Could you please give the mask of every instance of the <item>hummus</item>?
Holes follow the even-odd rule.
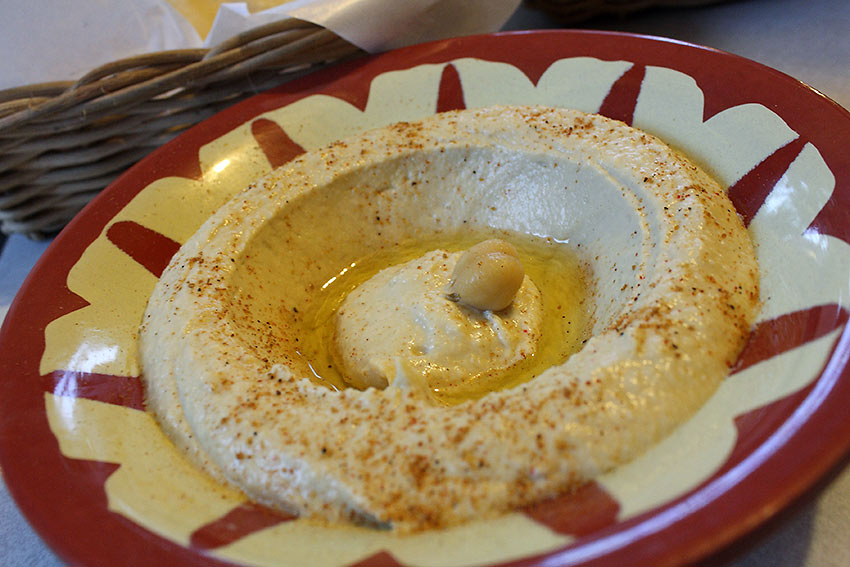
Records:
[[[520,507],[568,490],[639,455],[695,412],[718,386],[745,343],[758,306],[758,274],[752,243],[723,189],[703,171],[657,139],[616,121],[575,111],[537,107],[496,107],[439,114],[416,123],[399,123],[303,155],[253,185],[216,212],[173,258],[152,295],[139,333],[148,406],[175,443],[204,468],[265,505],[326,521],[351,521],[405,532],[450,525]],[[322,305],[322,292],[350,267],[373,254],[487,228],[509,234],[535,235],[579,255],[589,275],[588,323],[577,336],[588,337],[581,349],[524,382],[451,405],[434,403],[412,388],[352,388],[328,378],[302,342],[337,305]],[[544,317],[556,307],[540,284],[540,305]]]
[[[509,369],[535,353],[542,320],[542,304],[540,292],[526,276],[509,307],[496,312],[471,308],[446,299],[453,269],[462,253],[436,250],[407,262],[384,269],[348,294],[337,312],[333,353],[347,382],[360,388],[385,386],[412,388],[427,396],[434,395],[441,397],[462,387],[464,383],[493,382],[485,378],[506,373]]]

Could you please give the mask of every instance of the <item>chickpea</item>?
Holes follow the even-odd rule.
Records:
[[[498,311],[510,305],[521,285],[524,277],[524,269],[515,248],[510,244],[500,239],[491,239],[479,243],[468,249],[459,259],[453,270],[448,290],[450,299],[480,310]]]

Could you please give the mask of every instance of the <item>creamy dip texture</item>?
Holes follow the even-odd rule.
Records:
[[[503,373],[535,352],[542,321],[542,297],[536,286],[526,277],[509,307],[497,312],[466,307],[446,298],[452,271],[462,253],[436,250],[402,264],[386,268],[350,293],[337,312],[336,336],[333,346],[342,373],[349,383],[361,388],[386,386],[410,388],[426,393],[435,390],[437,394],[457,389],[465,382],[479,382],[482,374]]]
[[[439,114],[415,123],[399,123],[302,155],[248,188],[214,214],[173,258],[152,295],[140,331],[140,348],[149,407],[171,439],[204,469],[265,505],[324,521],[349,521],[406,532],[445,526],[504,512],[565,492],[637,456],[694,413],[716,389],[746,341],[758,307],[758,274],[752,243],[724,190],[704,172],[654,137],[607,118],[569,110],[538,107],[495,107]],[[462,250],[491,235],[513,241],[529,268],[508,308],[483,311],[451,300],[449,279]],[[441,397],[442,390],[460,391],[454,399]]]

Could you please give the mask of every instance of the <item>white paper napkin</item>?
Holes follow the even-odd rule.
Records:
[[[163,0],[28,0],[24,2],[4,2],[0,26],[0,89],[36,83],[77,79],[95,67],[122,58],[156,51],[189,47],[201,47],[203,41],[187,20]]]
[[[435,39],[495,31],[502,27],[519,5],[520,0],[296,0],[252,15],[244,3],[222,4],[207,38],[201,38],[189,22],[165,0],[36,0],[29,0],[4,7],[0,30],[0,89],[49,81],[74,80],[99,65],[122,58],[161,50],[210,46],[252,27],[286,17],[296,17],[325,27],[370,53]]]
[[[520,0],[295,0],[256,14],[249,14],[245,3],[222,4],[206,43],[212,45],[257,25],[289,16],[312,22],[331,30],[344,39],[372,53],[438,39],[496,31],[502,27],[519,5]]]

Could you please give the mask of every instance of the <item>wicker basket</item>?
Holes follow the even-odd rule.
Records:
[[[187,128],[242,99],[318,67],[363,53],[356,47],[320,26],[289,18],[236,36],[214,48],[167,51],[125,59],[104,65],[75,82],[47,83],[0,91],[0,231],[7,234],[23,233],[33,238],[48,237],[63,227],[89,200],[131,165]]]
[[[526,4],[533,8],[546,12],[561,21],[568,24],[576,24],[600,16],[616,16],[621,18],[640,11],[658,7],[685,7],[700,6],[718,3],[725,0],[526,0]]]

